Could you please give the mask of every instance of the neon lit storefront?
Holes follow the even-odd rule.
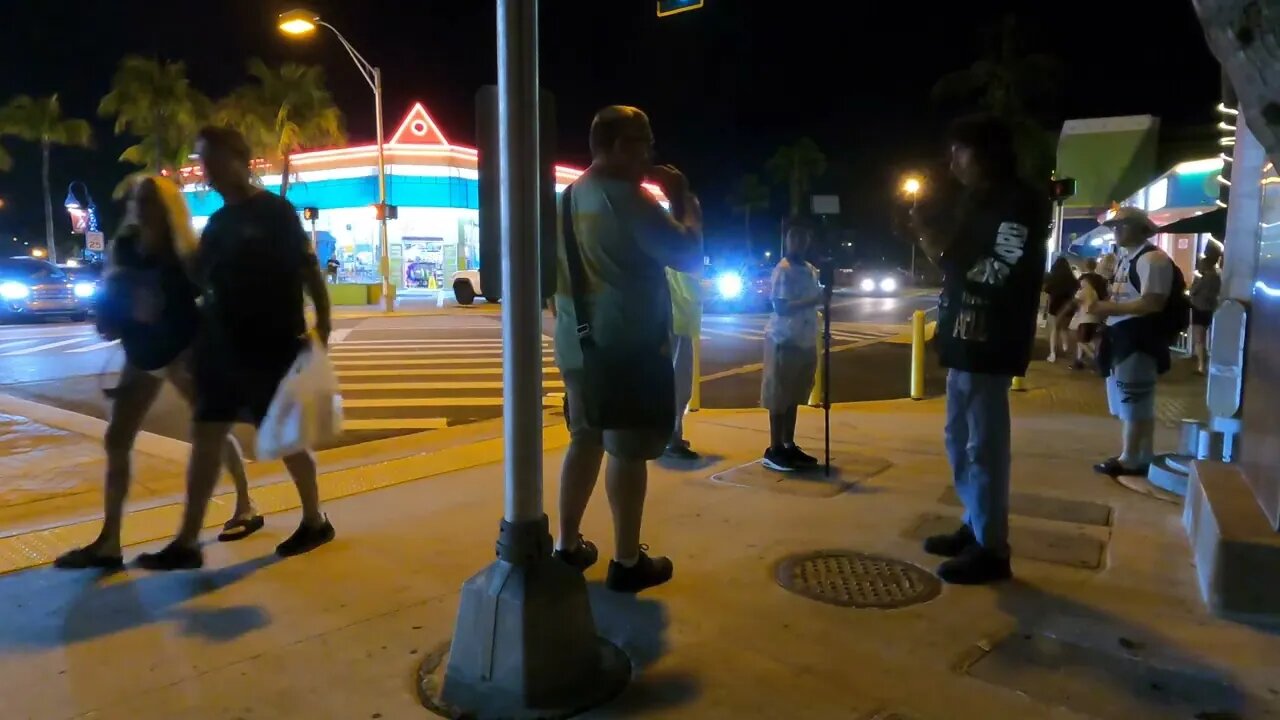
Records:
[[[1195,226],[1212,224],[1211,220],[1220,219],[1219,184],[1224,162],[1220,157],[1181,163],[1135,192],[1118,205],[1144,209],[1162,230],[1153,240],[1163,250],[1170,255],[1189,281],[1194,275],[1195,263],[1209,244],[1220,243],[1221,230],[1209,231]],[[1084,257],[1094,257],[1114,249],[1114,232],[1102,225],[1075,239],[1070,249],[1071,254]],[[1105,222],[1115,211],[1111,209],[1097,218],[1099,223]],[[1186,222],[1198,218],[1205,218],[1205,223]],[[1184,227],[1189,228],[1184,233],[1177,230]]]
[[[398,207],[398,218],[387,222],[392,277],[402,294],[447,287],[453,272],[479,267],[477,150],[450,143],[421,103],[415,104],[385,145],[388,203]],[[379,284],[379,224],[374,213],[377,196],[377,154],[375,144],[348,147],[297,153],[291,157],[293,175],[287,197],[297,208],[316,207],[320,213],[315,225],[317,255],[323,265],[333,256],[340,262],[339,284]],[[209,216],[223,204],[219,196],[199,182],[199,168],[182,169],[190,181],[185,190],[197,229],[203,228]],[[556,193],[580,175],[582,171],[556,165]],[[268,190],[279,192],[281,175],[264,174],[261,179]],[[648,188],[662,199],[655,188]]]

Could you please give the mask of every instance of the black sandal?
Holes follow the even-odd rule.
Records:
[[[1145,477],[1149,471],[1149,465],[1143,465],[1131,468],[1126,466],[1121,463],[1118,457],[1112,457],[1094,466],[1094,470],[1099,474],[1115,478],[1123,476],[1141,476]]]
[[[124,565],[123,559],[121,555],[110,556],[102,555],[88,547],[84,547],[71,550],[57,557],[53,563],[54,567],[60,569],[97,569],[114,571],[123,569]]]
[[[242,540],[248,537],[265,526],[265,518],[259,514],[248,517],[234,517],[225,524],[222,532],[216,537],[219,542],[232,542]]]

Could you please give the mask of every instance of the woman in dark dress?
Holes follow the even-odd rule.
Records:
[[[1047,310],[1050,344],[1049,363],[1056,362],[1058,348],[1065,353],[1069,353],[1071,346],[1070,318],[1074,310],[1074,299],[1079,287],[1079,282],[1065,257],[1059,257],[1054,261],[1044,287],[1044,291],[1048,298]]]
[[[198,324],[197,292],[187,270],[197,244],[186,205],[177,187],[164,177],[143,177],[133,186],[128,200],[125,223],[111,243],[98,311],[98,329],[104,338],[120,340],[126,357],[117,386],[109,392],[111,411],[105,438],[107,461],[104,500],[104,522],[98,538],[85,547],[69,551],[55,560],[56,567],[68,569],[95,568],[116,569],[122,566],[121,531],[125,502],[131,478],[130,455],[144,418],[167,379],[188,403],[194,391],[188,350]],[[229,437],[222,454],[236,489],[236,509],[219,540],[239,540],[261,528],[264,521],[252,506],[240,448]]]

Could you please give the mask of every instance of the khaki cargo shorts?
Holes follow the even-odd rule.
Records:
[[[648,430],[602,430],[588,425],[583,393],[584,378],[581,370],[566,370],[561,372],[565,387],[564,413],[571,438],[574,442],[600,445],[608,455],[625,460],[651,460],[662,456],[672,435],[673,428],[664,431]]]

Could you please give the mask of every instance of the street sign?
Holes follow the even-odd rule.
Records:
[[[658,0],[657,5],[657,17],[664,17],[701,8],[704,6],[704,0]]]
[[[816,215],[840,215],[840,200],[838,195],[813,195],[811,198],[811,210]]]
[[[90,231],[85,233],[86,241],[86,250],[94,252],[105,252],[105,242],[104,233],[96,231]]]

